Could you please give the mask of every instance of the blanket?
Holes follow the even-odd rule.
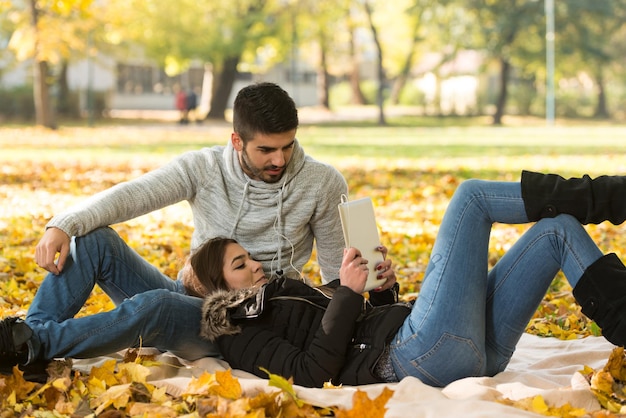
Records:
[[[550,406],[560,406],[568,402],[574,407],[594,411],[600,409],[600,405],[591,392],[585,379],[579,372],[585,365],[599,370],[605,365],[614,346],[600,336],[567,341],[524,334],[507,369],[494,377],[477,377],[458,380],[443,388],[434,388],[426,385],[414,378],[406,378],[395,384],[378,384],[355,387],[343,387],[336,389],[314,389],[295,386],[297,394],[301,399],[318,406],[337,406],[351,409],[353,394],[357,389],[366,392],[371,399],[378,396],[386,386],[395,392],[387,404],[387,417],[499,417],[536,417],[540,415],[497,402],[498,399],[518,400],[541,395]],[[158,355],[159,366],[154,368],[148,380],[156,386],[165,387],[170,394],[177,396],[182,393],[193,377],[198,377],[205,371],[213,373],[218,370],[225,370],[230,367],[226,362],[213,358],[204,358],[190,363],[167,353]],[[238,378],[244,391],[272,390],[265,380],[239,370],[233,370],[233,375]],[[74,367],[85,372],[112,357],[103,357],[94,359],[75,360]]]

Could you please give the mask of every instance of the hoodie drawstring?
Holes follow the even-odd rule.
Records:
[[[235,218],[235,222],[231,230],[230,236],[234,238],[235,238],[235,232],[239,222],[248,191],[250,183],[249,179],[245,184],[244,186],[242,198]]]
[[[277,254],[278,268],[276,271],[277,275],[281,276],[283,275],[282,262],[282,254],[283,232],[282,214],[283,198],[283,192],[285,188],[286,182],[286,178],[282,186],[279,191],[278,195],[277,210],[277,220],[275,224],[275,228],[278,236],[278,247]]]

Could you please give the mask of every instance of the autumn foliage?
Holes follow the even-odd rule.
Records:
[[[352,410],[316,407],[298,399],[290,382],[279,376],[268,376],[275,391],[245,394],[229,371],[203,375],[191,381],[184,395],[174,397],[146,381],[151,360],[138,356],[118,363],[112,362],[93,368],[87,376],[73,370],[69,361],[53,363],[48,382],[42,385],[24,380],[20,371],[15,369],[12,375],[0,376],[0,416],[31,416],[36,411],[55,411],[56,416],[72,416],[120,411],[120,415],[163,416],[299,416],[382,417],[392,392],[387,389],[374,399],[359,391],[355,392]],[[168,156],[132,152],[101,156],[97,152],[84,154],[82,158],[47,158],[38,150],[38,131],[12,138],[22,143],[27,152],[16,158],[4,158],[0,170],[0,197],[3,202],[0,213],[0,316],[24,315],[44,275],[33,261],[34,248],[49,218],[54,214],[89,195],[158,167]],[[405,299],[417,297],[430,251],[447,204],[457,186],[466,178],[519,179],[518,169],[492,171],[487,175],[461,167],[442,170],[433,165],[408,165],[387,160],[378,163],[357,160],[337,165],[348,180],[351,198],[371,196],[374,201],[382,238],[395,262],[398,279]],[[114,227],[122,237],[146,259],[174,279],[188,253],[192,228],[189,208],[182,203]],[[564,278],[558,275],[526,331],[542,336],[569,339],[599,334],[600,330],[581,313],[570,293],[571,289]],[[623,353],[615,352],[604,371],[584,370],[607,411],[618,414],[625,398],[623,391],[625,372]],[[495,225],[490,245],[490,264],[495,263],[527,226]],[[586,226],[595,241],[605,250],[619,251],[625,241],[613,225]],[[97,288],[79,315],[87,315],[111,309],[113,303]],[[538,398],[513,405],[549,416],[554,411]],[[69,149],[75,144],[98,147],[98,138],[76,138],[70,135],[56,140],[64,142]],[[319,281],[317,264],[312,259],[302,272],[315,282]],[[142,144],[144,139],[139,132],[136,137],[137,144]],[[580,411],[571,411],[570,416],[579,416]]]

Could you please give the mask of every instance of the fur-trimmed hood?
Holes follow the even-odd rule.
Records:
[[[264,305],[264,287],[240,289],[227,291],[223,290],[219,290],[206,297],[203,304],[202,313],[203,314],[200,335],[208,340],[213,341],[222,335],[232,335],[240,332],[240,327],[231,322],[231,316],[234,311],[241,307],[243,302],[249,300],[246,304],[246,310],[250,315],[245,316],[254,316],[261,313]]]
[[[262,314],[267,302],[274,298],[306,300],[319,306],[323,309],[328,305],[334,291],[339,284],[339,279],[325,285],[314,288],[299,280],[281,277],[257,288],[249,288],[226,291],[222,290],[214,292],[205,298],[202,310],[201,336],[211,341],[215,341],[219,336],[238,334],[241,330],[240,326],[236,324],[237,320],[256,318]]]

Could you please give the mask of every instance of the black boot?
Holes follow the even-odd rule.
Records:
[[[626,176],[601,176],[594,179],[585,174],[582,178],[573,178],[567,179],[555,174],[544,174],[523,170],[521,178],[521,189],[527,215],[530,221],[536,221],[542,218],[554,217],[562,213],[573,215],[583,224],[597,224],[607,220],[616,225],[620,224],[626,220]]]
[[[573,290],[573,295],[582,308],[582,312],[588,317],[593,320],[601,327],[603,336],[612,343],[618,346],[626,346],[626,267],[613,252],[600,258],[587,268]]]
[[[30,327],[21,320],[15,317],[9,317],[0,321],[0,374],[9,375],[13,373],[13,367],[17,365],[22,372],[25,380],[40,382],[45,382],[48,376],[47,369],[48,362],[39,360],[26,364],[28,361],[28,348],[27,343],[31,338],[33,333]]]

